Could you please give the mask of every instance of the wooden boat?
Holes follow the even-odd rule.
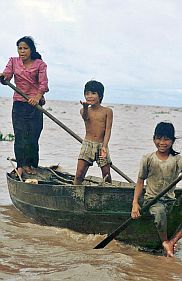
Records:
[[[113,181],[112,184],[105,183],[101,178],[89,176],[85,178],[82,186],[73,186],[73,180],[74,176],[59,170],[57,166],[48,168],[43,167],[39,167],[36,175],[24,175],[22,183],[18,178],[14,172],[7,173],[7,179],[10,196],[15,207],[25,215],[31,218],[40,224],[59,227],[68,228],[81,233],[108,234],[113,231],[127,219],[130,215],[131,208],[134,190],[134,184],[125,182]],[[123,242],[142,247],[153,249],[158,249],[162,246],[151,216],[145,213],[139,220],[133,220],[127,228],[115,238]],[[176,187],[176,196],[177,200],[175,205],[168,217],[168,233],[169,237],[176,231],[182,220],[182,189]],[[32,179],[36,178],[38,184],[24,182],[27,178]]]

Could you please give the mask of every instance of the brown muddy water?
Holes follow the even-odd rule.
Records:
[[[127,281],[164,280],[182,280],[182,242],[178,242],[178,250],[174,259],[138,251],[135,247],[120,243],[114,240],[101,250],[95,250],[92,248],[106,236],[96,235],[86,235],[71,231],[72,230],[37,225],[18,211],[12,204],[8,193],[6,179],[6,171],[11,171],[12,167],[10,162],[6,160],[8,156],[13,157],[13,142],[3,141],[0,145],[0,266],[0,280],[17,280],[68,281],[119,281],[123,280]],[[114,120],[110,145],[110,151],[114,165],[135,181],[137,177],[139,162],[142,155],[155,149],[152,140],[153,131],[156,124],[161,121],[171,121],[176,129],[176,136],[180,138],[176,140],[175,150],[182,151],[182,128],[181,124],[182,114],[182,109],[177,108],[125,105],[116,105],[106,105],[112,107],[114,114]],[[74,174],[76,166],[80,145],[76,140],[46,116],[44,116],[44,128],[40,140],[40,165],[47,166],[60,163],[63,169]],[[75,102],[48,101],[44,108],[80,136],[84,138],[84,125],[79,114],[80,104]],[[11,113],[12,99],[0,98],[0,131],[5,135],[13,132],[11,122]],[[100,176],[100,169],[95,165],[87,173]],[[112,170],[112,178],[122,180],[122,178]]]

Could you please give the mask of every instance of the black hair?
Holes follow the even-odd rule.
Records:
[[[158,123],[154,131],[154,134],[153,139],[155,139],[155,137],[161,138],[162,137],[166,137],[172,140],[173,142],[174,143],[176,139],[175,135],[175,131],[174,127],[172,123],[165,122],[161,122],[159,123]],[[174,156],[178,154],[180,153],[178,152],[176,152],[172,147],[172,145],[169,152],[169,154],[170,154]]]
[[[38,59],[42,59],[41,55],[36,51],[36,49],[34,41],[32,37],[28,36],[25,36],[21,38],[16,42],[17,48],[21,42],[25,42],[29,47],[31,51],[31,59],[33,60]]]
[[[90,80],[92,81],[88,81],[85,85],[84,92],[85,95],[85,92],[89,91],[93,92],[97,92],[99,96],[100,100],[100,104],[101,103],[104,95],[104,87],[102,83],[94,80]]]

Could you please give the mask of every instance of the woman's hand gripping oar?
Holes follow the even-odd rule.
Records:
[[[70,129],[56,118],[43,108],[38,104],[34,106],[41,111],[57,124],[72,136],[78,141],[81,143],[82,143],[83,139],[76,134]],[[0,80],[3,85],[7,85],[23,97],[28,101],[28,96],[19,89],[12,84],[9,80],[4,79],[3,75],[2,77],[1,75]],[[136,183],[131,179],[115,166],[112,163],[111,168],[120,175],[126,180],[130,183]]]
[[[127,228],[127,227],[134,219],[131,217],[128,218],[128,219],[115,230],[103,240],[93,248],[95,249],[99,249],[103,248],[110,242],[122,231]],[[165,194],[177,184],[182,178],[182,173],[180,173],[180,175],[169,185],[161,192],[149,202],[140,210],[141,215],[147,210],[154,204]]]

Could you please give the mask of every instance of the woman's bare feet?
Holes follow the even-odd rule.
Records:
[[[175,246],[177,245],[175,245],[169,241],[167,240],[162,243],[162,244],[164,248],[164,249],[166,252],[166,256],[169,257],[173,257],[174,256]]]
[[[22,176],[23,172],[23,168],[22,167],[18,167],[17,170],[20,176]]]
[[[36,171],[35,170],[30,168],[29,166],[27,166],[23,167],[23,168],[27,174],[30,174],[35,175],[36,173]]]

